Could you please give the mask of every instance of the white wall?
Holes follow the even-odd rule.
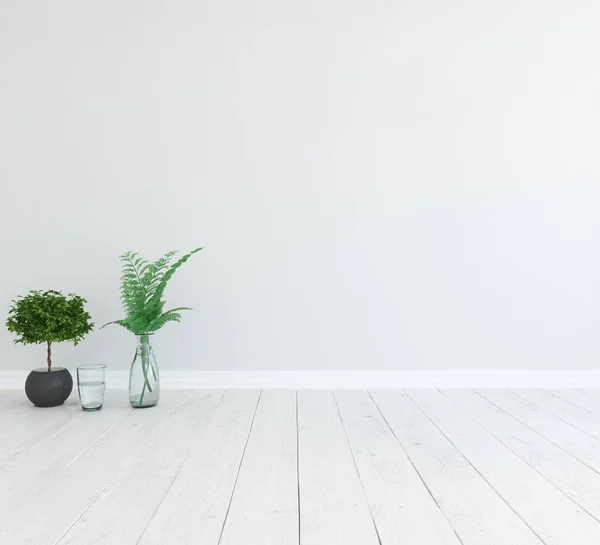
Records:
[[[80,292],[98,324],[121,315],[118,297],[119,253],[130,248],[155,258],[165,250],[207,246],[173,278],[168,303],[195,306],[182,324],[168,327],[155,338],[159,359],[164,369],[593,369],[600,360],[600,73],[598,69],[600,5],[596,0],[147,0],[57,1],[0,0],[0,215],[2,268],[0,306],[4,317],[11,297],[35,287]],[[108,329],[95,333],[79,348],[56,348],[57,365],[101,361],[125,370],[132,356],[133,342],[123,330]],[[7,332],[0,333],[0,370],[28,369],[44,363],[42,348],[13,346]]]

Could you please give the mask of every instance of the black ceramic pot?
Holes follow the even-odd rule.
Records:
[[[33,370],[26,379],[25,391],[28,398],[36,407],[53,407],[61,405],[65,402],[71,393],[73,388],[73,380],[69,371],[64,368],[56,367],[50,371],[46,368],[42,368]]]

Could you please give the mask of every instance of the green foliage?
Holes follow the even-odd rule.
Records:
[[[7,330],[18,335],[14,343],[29,344],[47,343],[47,362],[49,371],[51,366],[51,343],[56,342],[73,342],[75,346],[93,329],[94,325],[89,314],[84,307],[86,300],[79,296],[72,294],[65,296],[59,292],[52,290],[43,292],[34,290],[28,294],[13,301],[6,324]]]
[[[156,331],[169,322],[181,322],[181,310],[192,310],[188,307],[180,307],[164,311],[164,304],[163,295],[167,284],[177,269],[202,248],[197,248],[172,263],[171,262],[177,252],[169,252],[155,262],[150,262],[140,257],[137,253],[127,252],[120,257],[122,264],[121,289],[121,297],[126,317],[106,324],[102,327],[112,324],[118,324],[137,335],[151,333]]]
[[[51,290],[43,292],[34,290],[28,294],[13,301],[6,324],[9,331],[14,333],[18,336],[14,343],[29,344],[34,344],[71,341],[76,345],[92,330],[94,325],[89,314],[84,307],[86,300],[79,296],[72,294],[65,296],[59,292]]]

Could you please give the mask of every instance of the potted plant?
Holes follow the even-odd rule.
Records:
[[[58,342],[73,342],[76,346],[94,327],[89,314],[84,307],[86,300],[74,294],[65,295],[54,290],[42,291],[33,290],[26,295],[13,300],[6,325],[9,331],[17,335],[15,343],[26,344],[46,344],[46,368],[34,369],[26,379],[25,387],[26,395],[33,404],[39,407],[51,407],[62,405],[69,396],[73,387],[73,378],[66,368],[52,366],[52,344]]]
[[[138,341],[135,356],[130,370],[129,397],[132,407],[141,408],[153,406],[158,403],[160,392],[159,370],[152,346],[152,335],[168,322],[180,322],[181,318],[180,312],[184,310],[192,310],[188,307],[179,307],[165,311],[163,296],[167,284],[177,269],[202,248],[197,248],[171,263],[177,252],[169,252],[153,263],[142,258],[136,253],[128,252],[120,256],[122,264],[121,289],[121,297],[126,317],[106,324],[101,327],[117,323],[138,337]]]

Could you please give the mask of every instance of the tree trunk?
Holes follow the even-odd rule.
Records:
[[[51,370],[51,363],[52,365],[51,356],[51,341],[47,341],[47,360],[48,372],[52,371]]]

